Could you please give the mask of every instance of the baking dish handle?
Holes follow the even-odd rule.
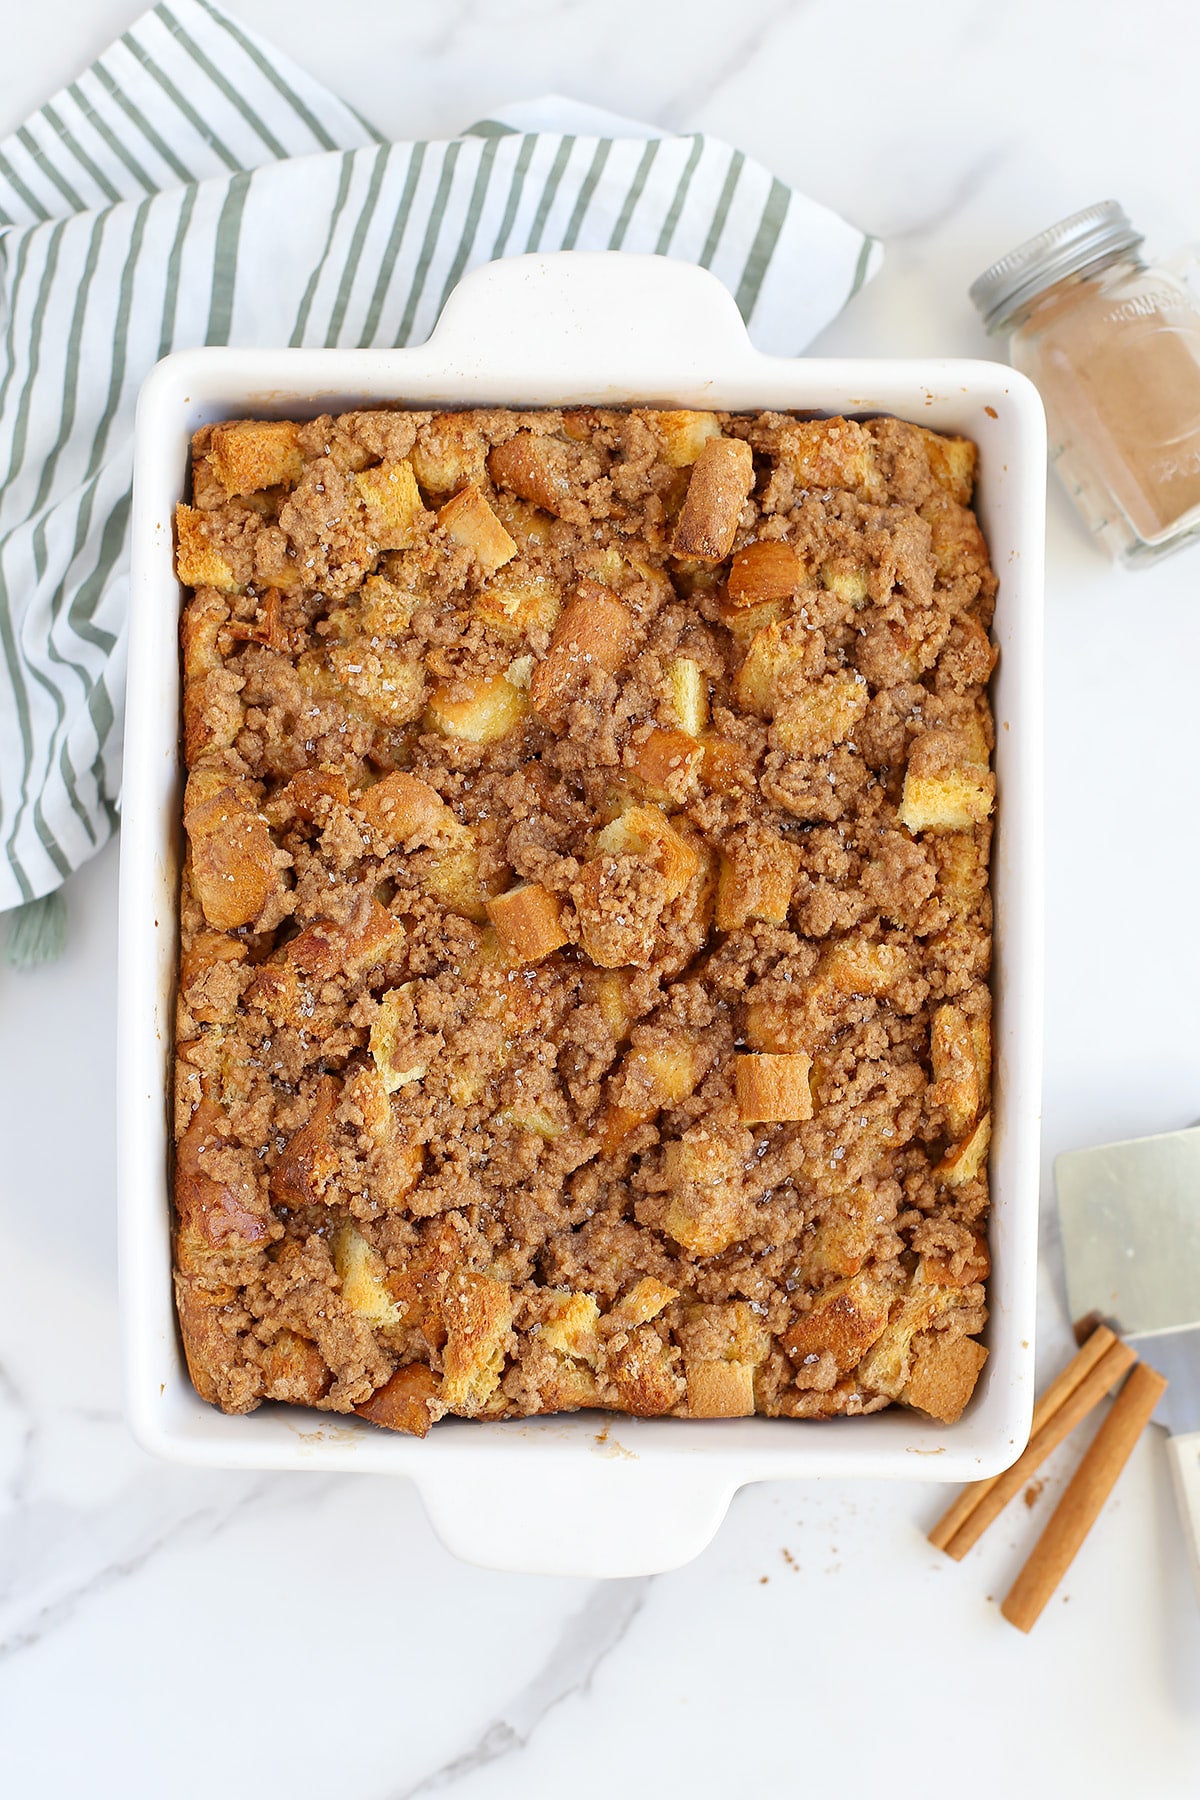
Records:
[[[467,376],[483,372],[502,381],[511,367],[527,392],[533,376],[536,403],[577,388],[582,374],[595,366],[598,345],[603,347],[603,364],[621,368],[629,388],[664,394],[683,378],[711,383],[717,369],[726,383],[732,370],[759,363],[732,295],[712,273],[691,263],[650,255],[570,251],[515,257],[485,264],[468,273],[449,296],[425,352]],[[594,398],[618,397],[594,392]]]
[[[721,1525],[738,1482],[727,1475],[683,1461],[655,1467],[608,1438],[597,1443],[595,1456],[533,1459],[506,1458],[502,1467],[492,1466],[485,1484],[450,1463],[418,1475],[416,1483],[437,1537],[455,1555],[468,1563],[499,1570],[592,1578],[644,1576],[675,1568],[693,1559],[710,1543]]]

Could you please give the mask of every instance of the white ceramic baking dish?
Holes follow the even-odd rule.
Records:
[[[175,354],[158,365],[144,386],[137,415],[128,699],[121,870],[118,1104],[121,1274],[127,1411],[134,1434],[147,1449],[175,1461],[211,1466],[399,1474],[415,1480],[439,1536],[459,1556],[485,1565],[522,1571],[617,1577],[663,1570],[691,1559],[711,1540],[739,1486],[764,1479],[830,1477],[969,1481],[1005,1468],[1025,1445],[1031,1413],[1036,1262],[1042,987],[1042,583],[1045,450],[1042,408],[1031,383],[1002,365],[968,360],[779,360],[754,351],[730,296],[707,272],[662,258],[561,253],[491,264],[469,275],[452,295],[428,344],[408,350],[254,352],[212,348]],[[996,1034],[990,1357],[964,1419],[948,1428],[899,1407],[862,1420],[693,1422],[582,1415],[506,1423],[444,1422],[424,1442],[386,1433],[355,1419],[268,1405],[250,1416],[223,1417],[190,1388],[176,1331],[171,1286],[168,1117],[180,838],[179,589],[173,572],[172,513],[185,481],[190,434],[203,423],[231,416],[297,416],[387,402],[424,407],[602,402],[893,415],[973,437],[981,448],[978,506],[1001,584],[994,631],[1002,652],[995,684],[1000,805],[994,869]]]

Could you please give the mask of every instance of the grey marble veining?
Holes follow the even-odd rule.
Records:
[[[644,1605],[653,1577],[595,1583],[579,1611],[567,1618],[536,1672],[506,1703],[500,1716],[491,1720],[473,1742],[435,1770],[389,1795],[387,1800],[411,1800],[459,1785],[466,1777],[526,1748],[547,1716],[567,1699],[586,1696],[600,1664],[620,1647]]]

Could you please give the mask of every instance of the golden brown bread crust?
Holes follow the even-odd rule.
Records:
[[[196,434],[191,499],[179,516],[187,787],[177,1040],[176,1286],[188,1367],[202,1397],[232,1412],[270,1399],[348,1413],[419,1436],[446,1413],[493,1418],[589,1406],[653,1415],[829,1417],[903,1402],[950,1421],[965,1407],[983,1360],[990,1071],[991,614],[996,584],[970,503],[975,449],[901,422],[580,409],[571,412],[363,413],[302,423],[235,421]]]

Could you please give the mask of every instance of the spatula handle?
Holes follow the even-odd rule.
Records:
[[[1167,1454],[1173,1477],[1177,1501],[1198,1598],[1200,1598],[1200,1431],[1168,1437]]]

